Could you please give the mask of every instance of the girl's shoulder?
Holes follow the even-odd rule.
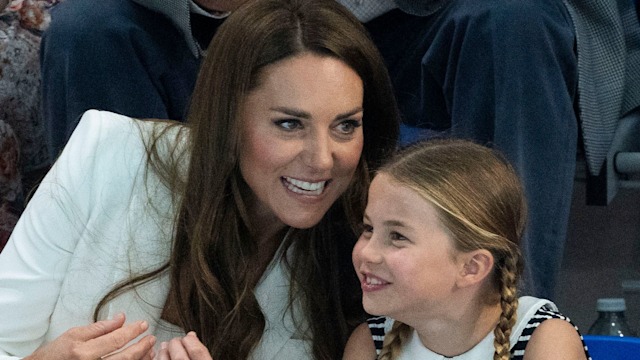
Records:
[[[581,341],[580,350],[584,352],[587,358],[589,357],[581,335],[577,327],[573,324],[569,318],[562,314],[554,303],[548,300],[528,296],[524,296],[519,298],[517,322],[514,326],[510,337],[512,358],[516,360],[524,357],[525,349],[533,337],[532,336],[537,329],[543,329],[536,335],[538,342],[543,342],[547,335],[554,336],[553,332],[576,341]],[[366,319],[376,349],[376,353],[379,354],[383,346],[385,336],[391,329],[394,323],[394,319],[384,316],[380,316]],[[541,325],[551,319],[555,319],[542,327]],[[493,333],[489,333],[487,337],[493,337]],[[486,344],[493,344],[493,341],[487,341]],[[528,350],[531,352],[531,346]]]
[[[511,341],[511,349],[512,359],[519,360],[524,359],[525,349],[529,359],[544,358],[550,354],[545,354],[546,351],[553,351],[554,355],[563,354],[562,358],[583,358],[590,359],[585,343],[579,330],[568,317],[561,313],[551,301],[529,297],[521,297],[518,315],[518,322],[514,328]],[[512,338],[515,334],[516,339]]]

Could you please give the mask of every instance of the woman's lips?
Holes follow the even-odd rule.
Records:
[[[303,195],[314,196],[318,196],[322,194],[325,188],[329,184],[329,180],[310,182],[284,176],[282,179],[284,186],[289,190],[295,193]]]

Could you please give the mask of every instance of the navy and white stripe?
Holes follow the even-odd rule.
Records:
[[[369,318],[367,321],[374,343],[376,349],[376,353],[379,355],[382,349],[385,335],[385,327],[387,319],[384,315],[379,317]]]
[[[580,336],[587,360],[592,360],[588,353],[588,349],[584,342],[583,338],[578,329],[569,318],[556,311],[546,306],[542,306],[529,321],[520,335],[517,341],[511,348],[511,360],[523,360],[526,347],[533,333],[538,326],[546,320],[551,319],[561,319],[567,321],[573,326]],[[368,319],[367,322],[371,332],[377,354],[379,355],[382,349],[389,320],[386,316],[381,316]]]
[[[522,360],[524,357],[526,347],[535,329],[543,322],[548,319],[560,319],[569,322],[580,336],[587,360],[592,360],[588,353],[587,347],[584,342],[583,338],[578,329],[571,321],[569,318],[556,311],[555,311],[543,305],[529,321],[519,337],[517,342],[511,347],[511,360]]]

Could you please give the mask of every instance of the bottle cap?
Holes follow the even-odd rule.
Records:
[[[626,304],[624,298],[601,298],[597,300],[597,311],[606,312],[619,312],[626,311]]]

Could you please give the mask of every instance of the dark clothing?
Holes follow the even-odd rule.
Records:
[[[54,158],[60,152],[84,111],[90,109],[107,110],[137,118],[184,119],[201,59],[188,46],[184,35],[168,17],[128,0],[68,0],[53,9],[51,27],[44,33],[41,50],[41,64],[43,79],[43,115],[46,123],[50,153]],[[213,20],[210,27],[215,30],[220,22]],[[210,39],[211,35],[206,34],[197,38]]]
[[[516,168],[524,183],[529,209],[527,232],[522,245],[528,266],[525,287],[527,294],[552,299],[558,271],[563,254],[575,172],[578,126],[574,110],[577,82],[577,64],[574,50],[575,36],[569,14],[560,0],[453,0],[433,15],[424,17],[414,16],[395,10],[373,20],[366,24],[388,64],[405,124],[440,131],[456,137],[470,138],[480,143],[491,145],[503,152]]]

